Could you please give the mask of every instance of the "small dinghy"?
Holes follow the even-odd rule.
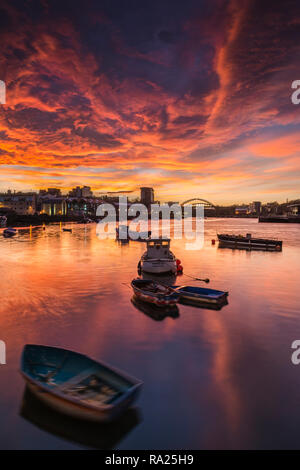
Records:
[[[174,292],[174,289],[164,285],[158,283],[152,280],[134,279],[131,283],[135,296],[140,300],[161,307],[165,307],[169,306],[174,305],[179,302],[179,294],[176,292]]]
[[[76,418],[94,421],[110,421],[118,417],[123,411],[129,407],[136,398],[142,383],[136,379],[105,364],[97,362],[82,354],[60,348],[36,345],[25,345],[23,352],[21,366],[21,372],[30,390],[42,401],[58,411]]]
[[[228,292],[221,291],[212,289],[199,287],[189,286],[173,286],[173,288],[180,296],[180,303],[181,301],[197,305],[195,304],[200,304],[203,306],[204,303],[210,304],[214,304],[219,305],[227,302]]]
[[[72,229],[68,228],[63,228],[63,232],[68,232],[72,233]]]
[[[9,238],[15,236],[17,234],[17,230],[13,228],[7,228],[3,231],[3,235],[5,238]]]

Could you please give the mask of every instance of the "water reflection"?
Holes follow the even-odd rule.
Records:
[[[142,301],[135,296],[134,295],[131,299],[132,304],[139,310],[151,318],[156,321],[162,321],[168,317],[175,319],[179,317],[179,310],[177,305],[166,307],[159,307]]]
[[[153,314],[144,305],[142,310],[131,302],[132,290],[128,285],[137,276],[137,264],[145,249],[144,243],[117,244],[114,240],[98,240],[95,225],[67,224],[74,229],[72,235],[64,233],[55,225],[11,238],[0,237],[1,263],[0,339],[7,344],[7,364],[0,367],[0,409],[3,425],[0,429],[0,448],[7,448],[42,448],[67,448],[75,446],[41,431],[17,414],[23,388],[22,378],[18,374],[20,354],[25,343],[47,344],[73,350],[84,350],[89,356],[109,363],[142,379],[145,385],[138,403],[142,410],[144,419],[138,427],[134,427],[116,444],[120,449],[225,448],[243,448],[299,446],[296,429],[300,427],[299,405],[300,369],[290,363],[290,344],[300,337],[299,306],[300,302],[300,225],[281,226],[243,219],[207,219],[205,223],[205,246],[201,251],[186,251],[184,241],[171,239],[172,252],[181,259],[186,276],[211,279],[209,287],[230,292],[229,304],[220,312],[180,305],[180,315],[176,320],[167,316],[158,324],[150,318]],[[218,249],[210,243],[217,233],[231,231],[284,240],[283,251],[278,253]],[[197,281],[184,276],[179,280],[169,279],[170,284],[200,285]]]
[[[164,285],[168,286],[172,286],[176,283],[177,275],[172,273],[156,275],[151,273],[141,272],[140,277],[145,280],[152,280]]]
[[[218,249],[223,250],[230,250],[235,251],[233,250],[248,251],[248,252],[255,251],[261,251],[271,253],[278,253],[283,250],[281,250],[267,249],[263,247],[249,246],[231,246],[227,244],[220,241],[218,244]]]
[[[99,424],[75,419],[62,414],[48,407],[44,404],[26,387],[24,393],[20,410],[20,416],[41,429],[45,431],[78,444],[98,449],[112,449],[116,447],[124,437],[132,431],[141,421],[141,412],[136,408],[130,408],[117,420],[111,423]]]

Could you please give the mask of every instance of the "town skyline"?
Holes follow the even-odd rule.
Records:
[[[93,190],[90,186],[78,184],[70,189],[55,187],[40,188],[36,190],[33,189],[25,191],[10,188],[5,191],[0,191],[0,195],[18,195],[35,194],[39,196],[47,195],[78,198],[95,198],[99,199],[103,198],[104,200],[108,198],[115,199],[122,196],[126,196],[129,202],[142,200],[141,190],[145,188],[153,191],[153,198],[150,202],[182,204],[185,201],[177,195],[177,199],[167,200],[161,199],[157,193],[155,188],[139,186],[136,190],[128,191],[108,191],[98,192]],[[295,199],[275,200],[260,201],[258,198],[254,199],[249,198],[245,201],[240,201],[236,200],[226,204],[214,204],[214,201],[208,201],[204,196],[195,197],[195,199],[202,199],[207,201],[214,205],[222,207],[222,206],[226,207],[235,206],[243,208],[255,203],[258,202],[263,205],[278,203],[279,204],[287,204],[293,201],[299,201],[300,197]]]

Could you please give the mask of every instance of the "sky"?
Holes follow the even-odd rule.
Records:
[[[164,201],[181,201],[194,197],[204,198],[216,204],[244,203],[254,200],[282,202],[300,197],[300,107],[291,102],[292,82],[300,78],[300,5],[298,1],[216,0],[100,0],[94,1],[36,0],[2,0],[0,6],[0,79],[6,83],[6,104],[0,104],[0,191],[11,189],[27,191],[59,186],[64,192],[77,185],[89,185],[97,193],[109,191],[131,191],[136,194],[140,186],[153,186],[157,199]]]

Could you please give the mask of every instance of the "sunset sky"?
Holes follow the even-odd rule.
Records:
[[[270,201],[300,198],[300,107],[291,103],[291,83],[300,78],[300,3],[295,1],[217,0],[96,0],[75,1],[54,0],[28,1],[2,0],[0,10],[0,79],[7,83],[6,105],[0,105],[0,189],[35,190],[54,186],[67,190],[76,185],[90,185],[95,192],[128,190],[136,192],[140,186],[153,185],[157,199],[182,201],[191,197],[202,197],[215,203],[248,202],[253,200]]]

